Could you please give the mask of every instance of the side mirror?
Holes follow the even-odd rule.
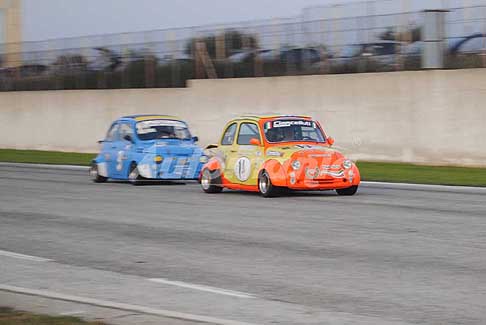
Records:
[[[195,136],[191,139],[195,142],[198,142],[199,140],[198,136]]]
[[[217,144],[211,144],[209,145],[204,149],[210,150],[208,149],[215,149],[219,147],[219,145]]]
[[[327,138],[327,143],[331,146],[333,146],[335,142],[334,138],[330,137]]]
[[[125,140],[132,143],[134,142],[132,137],[130,135],[126,135],[122,138]]]
[[[105,140],[101,140],[97,141],[98,144],[102,144],[107,141]]]
[[[261,146],[261,143],[259,139],[253,138],[250,141],[250,145],[259,146]]]

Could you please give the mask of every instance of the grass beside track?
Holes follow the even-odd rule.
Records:
[[[374,181],[404,183],[467,186],[486,187],[486,168],[475,168],[436,166],[430,166],[396,163],[359,162],[357,163],[364,181]],[[76,165],[88,166],[96,154],[55,152],[47,151],[0,149],[0,162],[28,163],[51,164]]]
[[[58,152],[50,151],[24,150],[0,149],[0,162],[25,163],[50,164],[63,165],[75,165],[88,166],[96,155],[97,154],[81,153]]]
[[[438,166],[430,166],[396,163],[357,162],[357,164],[360,170],[363,180],[368,181],[374,181],[404,183],[425,184],[444,185],[463,186],[486,187],[486,168],[470,168],[460,167]]]
[[[44,315],[39,315],[21,311],[16,311],[10,308],[4,307],[0,307],[0,325],[67,325],[104,325],[100,322],[86,322],[78,318],[69,316],[56,317]]]

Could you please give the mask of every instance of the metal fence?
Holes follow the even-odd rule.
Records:
[[[308,74],[349,73],[421,69],[423,8],[447,9],[446,20],[446,68],[485,67],[486,33],[486,1],[461,0],[453,1],[377,0],[350,4],[308,8],[299,17],[227,24],[120,34],[94,36],[0,45],[0,61],[7,56],[14,67],[0,68],[0,90],[88,89],[158,87],[185,87],[187,79],[202,78],[227,78],[277,76]]]

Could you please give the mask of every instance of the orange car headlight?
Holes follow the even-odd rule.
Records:
[[[301,163],[300,161],[296,160],[295,160],[291,163],[291,167],[295,170],[296,170],[296,171],[300,169],[302,164]]]
[[[343,167],[346,169],[351,169],[353,165],[353,162],[350,160],[345,160],[343,163]]]

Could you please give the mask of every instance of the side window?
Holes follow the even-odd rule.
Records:
[[[256,124],[252,123],[242,123],[239,130],[238,139],[237,143],[240,145],[250,145],[250,140],[254,138],[255,138],[261,141],[258,127]]]
[[[479,52],[483,49],[484,49],[486,44],[485,42],[485,38],[481,37],[477,37],[467,40],[462,46],[461,44],[460,51],[462,53],[472,53]]]
[[[119,124],[117,123],[115,124],[113,124],[111,128],[109,130],[106,137],[105,141],[116,141],[118,138]]]
[[[120,125],[119,132],[119,138],[123,140],[126,135],[129,135],[132,139],[134,138],[133,133],[132,126],[128,123],[123,123]]]
[[[236,133],[237,125],[238,124],[234,123],[227,128],[223,136],[221,144],[224,145],[232,145],[234,141]]]

